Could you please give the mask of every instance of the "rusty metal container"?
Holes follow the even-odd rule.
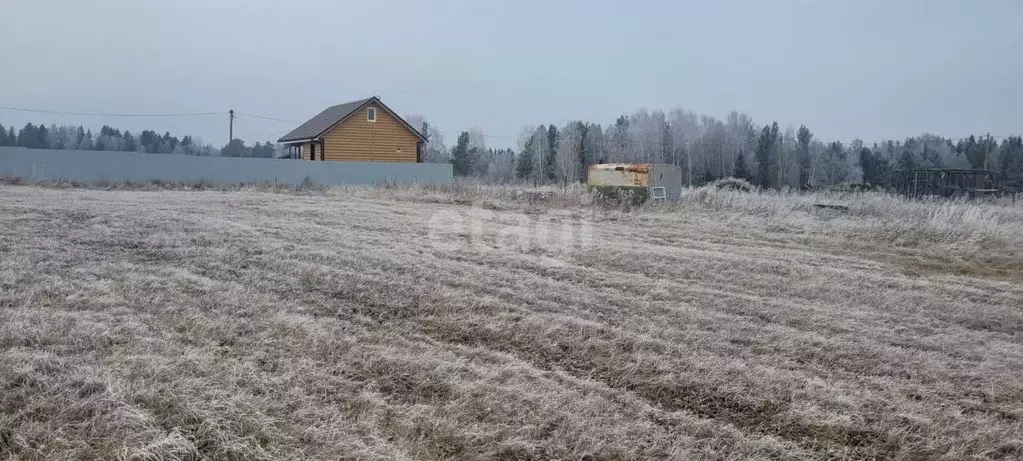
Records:
[[[651,199],[674,202],[679,199],[682,183],[681,168],[675,165],[651,163],[635,164],[617,163],[615,164],[594,164],[589,166],[587,183],[590,189],[609,197],[619,197],[628,196],[638,203]]]

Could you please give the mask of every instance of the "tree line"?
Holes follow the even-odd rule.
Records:
[[[929,134],[868,144],[861,140],[847,142],[819,140],[807,126],[780,128],[777,122],[759,126],[745,113],[732,112],[723,120],[678,108],[668,112],[640,110],[630,115],[623,115],[607,126],[585,121],[571,121],[560,127],[552,124],[526,127],[518,138],[517,149],[494,149],[486,147],[486,137],[480,128],[474,128],[460,133],[453,147],[446,148],[442,134],[423,120],[422,131],[428,138],[423,161],[452,163],[456,175],[477,177],[496,182],[524,181],[543,184],[585,181],[588,166],[597,163],[668,163],[680,166],[687,184],[700,185],[725,177],[739,177],[765,188],[811,188],[846,183],[858,183],[887,188],[895,170],[925,168],[965,168],[997,171],[1003,189],[1023,191],[1023,137],[1013,136],[1000,140],[988,135],[974,135],[964,139],[952,139]]]
[[[132,152],[158,154],[178,154],[183,155],[273,158],[281,155],[282,147],[270,142],[262,143],[258,142],[250,147],[244,141],[237,139],[219,149],[196,138],[187,135],[180,138],[167,132],[162,135],[152,130],[144,130],[136,135],[127,130],[121,130],[105,125],[96,134],[82,126],[66,125],[60,126],[28,123],[17,132],[13,126],[6,128],[0,123],[0,146],[17,146],[38,149],[59,149]]]
[[[541,124],[524,128],[518,137],[516,148],[489,148],[482,129],[475,127],[460,133],[450,148],[445,145],[443,133],[419,116],[406,117],[428,138],[421,155],[424,162],[452,163],[455,175],[475,177],[498,184],[516,181],[540,184],[583,182],[589,165],[599,163],[668,163],[681,166],[686,184],[700,185],[725,177],[739,177],[766,188],[811,188],[846,183],[860,183],[880,187],[888,186],[894,170],[924,168],[963,168],[996,170],[1004,190],[1023,191],[1023,138],[1014,135],[1000,140],[988,135],[973,135],[963,139],[952,139],[930,134],[871,143],[855,140],[847,143],[819,140],[807,126],[781,130],[777,122],[757,126],[747,114],[733,111],[723,120],[678,108],[666,112],[641,109],[630,115],[623,115],[607,126],[577,119],[561,126]],[[284,146],[270,142],[247,145],[239,138],[218,149],[191,136],[180,137],[144,130],[137,134],[104,125],[97,134],[81,126],[27,124],[19,130],[0,124],[0,146],[17,146],[41,149],[67,149],[191,155],[271,158],[284,156]]]

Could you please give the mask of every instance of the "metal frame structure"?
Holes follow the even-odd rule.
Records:
[[[913,169],[911,170],[895,170],[892,175],[891,187],[899,193],[911,198],[926,196],[959,197],[974,197],[995,194],[998,190],[998,174],[992,170],[960,169]]]

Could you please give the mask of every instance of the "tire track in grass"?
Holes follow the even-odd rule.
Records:
[[[596,329],[579,327],[556,328],[556,333],[544,332],[551,324],[541,321],[532,325],[498,325],[494,320],[487,324],[471,323],[463,318],[424,318],[426,333],[439,341],[485,348],[513,355],[543,370],[562,370],[578,378],[598,381],[613,389],[624,390],[642,398],[659,408],[671,411],[687,411],[700,417],[728,423],[744,431],[772,436],[791,441],[824,459],[841,456],[857,459],[891,458],[908,448],[884,432],[862,427],[794,419],[788,413],[792,403],[784,398],[769,398],[757,397],[740,389],[734,390],[722,389],[723,382],[699,377],[712,370],[686,370],[686,379],[674,370],[637,361],[632,351],[640,346],[634,340]],[[914,455],[925,457],[935,455],[921,447],[908,447]]]

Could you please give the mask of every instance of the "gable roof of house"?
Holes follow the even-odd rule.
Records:
[[[422,140],[426,140],[423,134],[409,124],[401,117],[394,113],[391,109],[381,102],[379,98],[375,96],[368,98],[349,102],[329,107],[279,139],[278,142],[284,142],[308,140],[318,138],[331,129],[371,102],[375,102]]]

